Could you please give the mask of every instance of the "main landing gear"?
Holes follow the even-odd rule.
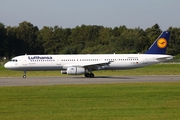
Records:
[[[85,73],[84,76],[87,77],[94,78],[94,74],[92,73]]]
[[[26,71],[24,71],[24,73],[22,77],[25,78],[26,78]]]

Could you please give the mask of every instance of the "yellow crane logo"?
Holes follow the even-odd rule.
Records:
[[[157,42],[157,46],[162,49],[166,47],[167,45],[167,40],[163,38],[160,38]]]

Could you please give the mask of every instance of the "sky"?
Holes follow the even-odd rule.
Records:
[[[151,27],[157,23],[160,26],[161,30],[165,30],[172,26],[173,27],[180,27],[180,14],[179,16],[180,8],[180,0],[0,0],[0,22],[7,26],[18,26],[20,22],[26,21],[31,23],[41,29],[45,26],[53,27],[56,25],[63,28],[74,28],[77,26],[81,26],[82,24],[87,25],[100,25],[106,27],[112,27],[110,28],[118,27],[124,25],[128,28],[135,28],[139,27],[145,30],[147,28]]]

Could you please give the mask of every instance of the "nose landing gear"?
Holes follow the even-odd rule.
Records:
[[[24,73],[22,77],[25,78],[26,78],[26,71],[24,71]]]

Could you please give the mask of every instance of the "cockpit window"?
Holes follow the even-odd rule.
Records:
[[[12,59],[11,62],[17,62],[17,59]]]

